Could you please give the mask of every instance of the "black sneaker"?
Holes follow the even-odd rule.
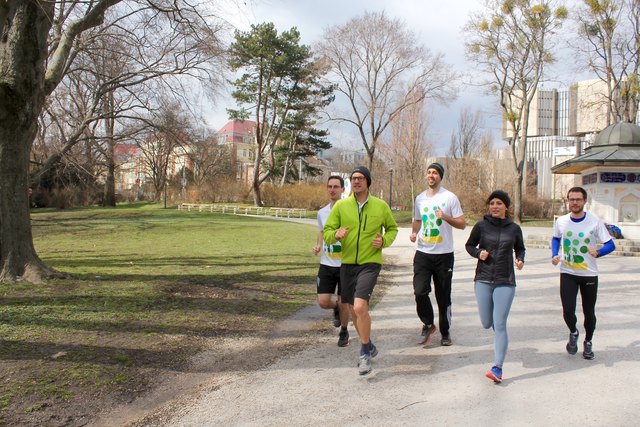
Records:
[[[449,334],[445,334],[447,335],[442,336],[441,341],[441,345],[444,346],[451,346],[452,344],[452,342]]]
[[[341,326],[340,315],[339,305],[336,304],[336,305],[333,310],[334,314],[334,316],[333,323],[334,327],[339,327]]]
[[[338,346],[341,347],[345,347],[349,345],[349,334],[347,330],[341,330],[339,334]]]
[[[427,345],[428,342],[431,336],[436,332],[436,328],[435,325],[428,326],[424,325],[423,325],[421,333],[419,337],[419,344],[422,345]]]
[[[577,353],[578,347],[577,342],[579,334],[578,330],[574,333],[570,333],[569,338],[569,340],[566,346],[566,349],[569,354],[574,355]]]
[[[584,345],[583,354],[583,358],[588,360],[592,360],[595,356],[592,350],[592,343],[591,341],[587,341],[585,340],[583,344]]]

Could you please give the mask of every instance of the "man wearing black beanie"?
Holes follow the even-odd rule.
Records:
[[[414,272],[413,283],[417,314],[423,323],[418,342],[426,347],[431,336],[435,333],[434,312],[429,295],[431,291],[431,281],[433,281],[439,314],[439,328],[441,335],[441,345],[448,346],[452,344],[449,331],[451,323],[451,289],[454,261],[452,228],[464,229],[466,224],[460,204],[456,195],[440,186],[445,170],[440,163],[435,162],[428,165],[426,179],[428,188],[416,197],[410,242],[417,242],[417,248],[414,258]]]
[[[350,175],[352,195],[335,203],[324,226],[323,237],[326,244],[341,243],[342,253],[342,263],[340,269],[340,281],[342,288],[341,298],[343,304],[348,304],[354,325],[359,335],[361,345],[358,363],[359,375],[367,375],[371,370],[371,359],[377,355],[378,351],[371,339],[371,318],[369,314],[369,301],[381,269],[382,261],[382,249],[391,245],[398,233],[398,228],[388,205],[382,200],[370,194],[371,174],[365,166],[357,166]]]

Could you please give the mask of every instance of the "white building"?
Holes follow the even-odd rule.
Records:
[[[608,223],[615,224],[620,227],[625,238],[630,239],[640,239],[640,126],[628,123],[617,123],[606,128],[598,134],[593,144],[585,150],[585,153],[563,162],[551,168],[552,173],[566,175],[571,174],[579,177],[581,186],[588,192],[588,202],[587,209]]]

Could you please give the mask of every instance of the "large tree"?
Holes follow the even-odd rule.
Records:
[[[347,111],[334,113],[333,119],[355,126],[368,157],[369,168],[373,168],[376,151],[385,130],[402,111],[427,99],[444,103],[454,99],[456,75],[450,66],[444,62],[444,55],[440,53],[434,54],[419,42],[415,34],[410,31],[402,21],[388,18],[384,13],[366,13],[341,25],[327,28],[317,50],[328,59],[332,72],[331,77],[348,104]]]
[[[252,183],[254,202],[259,207],[262,203],[260,185],[271,176],[277,166],[275,146],[282,141],[294,114],[300,113],[311,114],[316,110],[326,106],[332,99],[332,86],[321,86],[319,79],[325,72],[321,62],[315,59],[309,46],[300,44],[300,35],[296,27],[279,34],[272,22],[257,25],[252,25],[251,30],[247,32],[237,31],[231,49],[231,57],[230,64],[233,70],[241,70],[242,74],[236,81],[233,96],[240,108],[236,110],[228,110],[232,119],[246,119],[252,114],[256,124],[254,139],[256,149]]]
[[[408,206],[412,206],[414,199],[424,185],[427,166],[427,160],[432,154],[432,146],[428,139],[427,134],[431,119],[426,110],[426,100],[412,104],[399,113],[391,124],[390,132],[380,150],[382,157],[391,168],[390,182],[392,186],[393,196],[389,199]]]
[[[465,27],[466,49],[468,57],[478,65],[480,71],[484,71],[488,78],[485,82],[492,92],[497,92],[513,157],[513,164],[516,180],[513,191],[514,215],[517,221],[522,221],[522,195],[530,106],[546,65],[554,61],[552,50],[554,43],[554,36],[568,15],[567,9],[554,0],[486,0],[484,11],[471,16]]]
[[[452,133],[449,154],[454,159],[459,159],[477,156],[480,152],[482,148],[482,141],[481,134],[484,124],[482,113],[478,110],[471,112],[469,108],[465,107],[460,112],[456,131]]]
[[[82,43],[82,35],[90,29],[103,24],[105,20],[105,12],[118,3],[128,6],[121,16],[129,16],[141,9],[157,10],[170,17],[178,25],[184,22],[192,7],[189,3],[178,0],[139,1],[107,0],[84,1],[4,0],[0,2],[0,281],[12,281],[20,279],[35,283],[55,273],[40,260],[34,248],[29,213],[28,188],[29,153],[37,133],[37,121],[47,98],[56,88],[72,65]]]
[[[460,112],[456,130],[452,132],[449,153],[449,157],[446,161],[448,188],[460,196],[461,202],[465,205],[465,209],[478,214],[485,212],[485,207],[484,199],[495,187],[492,168],[487,165],[494,163],[489,160],[492,146],[492,136],[490,132],[483,129],[484,123],[482,113],[478,110],[473,112],[465,106]]]
[[[576,42],[576,47],[580,64],[588,66],[608,88],[603,101],[606,107],[607,114],[606,121],[607,125],[621,121],[635,123],[637,118],[640,89],[639,71],[640,61],[640,2],[636,0],[582,0],[582,6],[577,8],[576,20],[579,36]]]
[[[109,10],[104,24],[86,31],[78,47],[75,59],[58,88],[51,95],[51,104],[56,104],[58,108],[46,110],[50,121],[63,121],[69,130],[65,139],[49,142],[57,148],[46,160],[32,171],[32,185],[41,185],[41,177],[48,175],[48,171],[67,156],[75,145],[90,138],[96,162],[86,167],[97,175],[105,175],[104,205],[115,206],[115,173],[118,166],[114,155],[115,145],[132,136],[126,134],[129,129],[143,126],[147,116],[159,109],[163,98],[171,96],[186,105],[190,103],[185,94],[191,92],[182,88],[186,80],[192,83],[192,88],[202,82],[211,88],[224,73],[225,59],[219,34],[224,32],[224,25],[204,20],[204,11],[182,7],[180,21],[174,21],[159,9],[142,4],[136,5],[135,14],[125,9],[126,5],[119,5]]]
[[[188,151],[187,147],[193,134],[193,127],[188,116],[178,103],[168,101],[157,113],[147,119],[149,125],[137,135],[136,142],[141,154],[142,164],[153,188],[154,200],[161,200],[162,195],[166,195],[167,185],[172,177],[183,170],[173,170],[178,163],[178,157],[182,157],[183,164],[188,157]]]

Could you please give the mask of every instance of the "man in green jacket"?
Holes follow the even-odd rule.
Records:
[[[388,205],[382,200],[369,194],[369,188],[371,184],[371,176],[369,170],[362,165],[353,170],[350,179],[352,195],[337,202],[332,209],[323,230],[323,239],[328,245],[340,241],[342,248],[342,265],[340,271],[340,279],[342,286],[341,301],[349,306],[354,325],[360,337],[361,347],[358,365],[360,375],[365,375],[371,372],[371,358],[377,356],[377,349],[370,339],[371,329],[371,318],[369,314],[369,301],[381,269],[382,261],[382,248],[390,246],[397,236],[398,228]]]

